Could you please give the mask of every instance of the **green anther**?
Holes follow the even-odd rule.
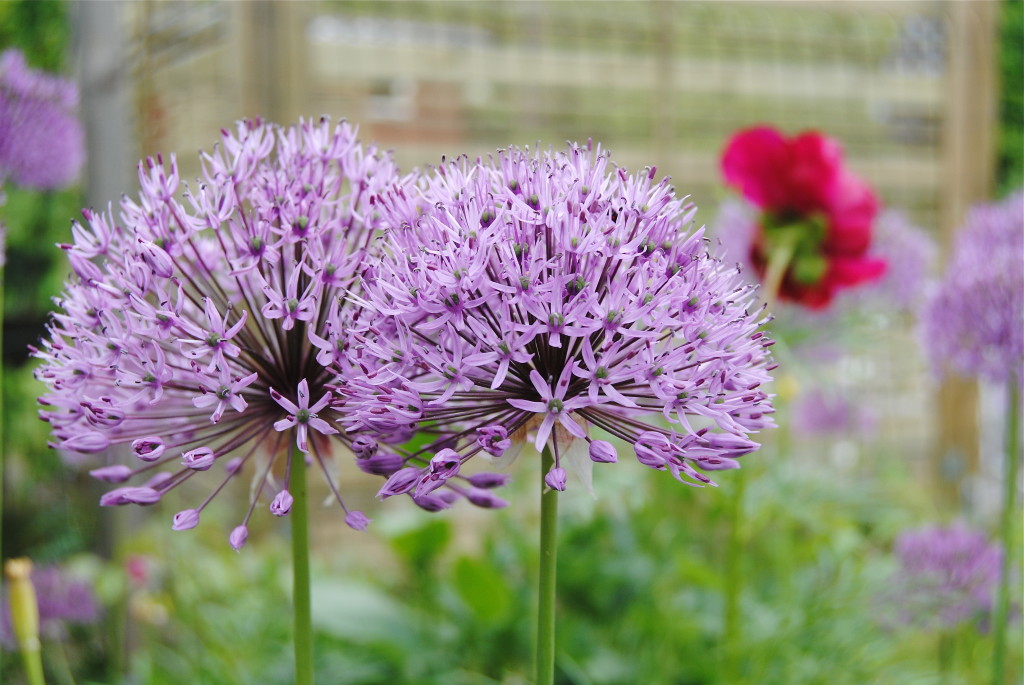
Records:
[[[296,419],[298,423],[302,423],[304,424],[308,422],[312,416],[311,412],[307,409],[300,409],[296,414]]]
[[[519,188],[519,184],[517,180],[514,179],[509,182],[508,186],[510,190],[515,191]]]
[[[599,366],[595,373],[595,377],[602,380],[607,378],[609,376],[609,372],[607,368],[603,366]]]
[[[337,268],[334,264],[328,264],[324,269],[325,273],[329,276],[331,276],[336,272]]]
[[[250,243],[253,250],[261,250],[263,246],[263,240],[259,237],[255,236],[250,239]]]
[[[165,246],[166,242],[163,238],[155,238],[153,241],[154,245],[161,248],[162,250]]]
[[[702,331],[698,333],[697,337],[702,340],[707,338],[708,337],[708,333],[706,331]]]
[[[643,303],[644,305],[648,304],[654,299],[654,295],[651,293],[646,293],[644,297]]]
[[[507,355],[511,353],[510,348],[506,342],[502,342],[498,344],[498,349],[503,353]]]
[[[558,313],[552,313],[549,317],[549,323],[554,326],[561,326],[564,322],[564,316]]]
[[[297,218],[296,223],[300,230],[305,230],[310,220],[305,215],[301,215]]]
[[[689,394],[686,392],[681,392],[677,394],[677,399],[682,400],[684,400],[689,398]]]
[[[699,302],[699,298],[697,296],[693,296],[688,300],[687,305],[690,307],[696,307]]]
[[[554,413],[560,413],[563,408],[563,402],[558,399],[551,399],[548,404],[548,408],[549,412]]]
[[[213,347],[219,344],[223,339],[219,334],[213,333],[206,337],[205,341],[209,346]]]
[[[287,303],[288,310],[292,312],[296,311],[299,304],[298,300],[292,297]]]
[[[148,373],[141,379],[146,383],[152,383],[156,381],[156,377],[150,373]]]
[[[528,204],[532,207],[536,209],[539,205],[539,198],[537,194],[532,194],[528,199]]]
[[[311,184],[307,183],[303,185],[303,188],[304,192],[308,193],[313,192],[314,188]]]

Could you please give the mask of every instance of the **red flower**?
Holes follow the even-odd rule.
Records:
[[[751,255],[753,263],[763,278],[771,254],[783,246],[794,251],[779,288],[779,297],[814,308],[827,307],[837,290],[876,279],[885,272],[885,261],[866,255],[870,246],[872,225],[878,210],[877,197],[869,186],[843,167],[842,149],[837,141],[815,132],[806,132],[789,139],[771,127],[760,126],[738,132],[729,142],[722,156],[722,168],[726,182],[763,211]]]

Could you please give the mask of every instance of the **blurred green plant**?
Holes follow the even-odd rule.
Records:
[[[999,146],[997,176],[1000,194],[1008,193],[1024,185],[1024,0],[1003,0],[999,44],[1000,77],[1001,83],[999,109]]]

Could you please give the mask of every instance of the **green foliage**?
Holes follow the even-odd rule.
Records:
[[[1024,0],[1006,0],[1002,6],[1002,14],[999,57],[1001,84],[998,170],[997,175],[1000,191],[1009,192],[1024,185]]]
[[[31,66],[53,72],[60,71],[65,64],[66,50],[70,42],[70,28],[67,15],[67,3],[62,0],[7,0],[0,4],[0,50],[13,46],[24,52]]]

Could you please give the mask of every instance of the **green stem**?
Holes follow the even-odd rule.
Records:
[[[746,484],[746,469],[739,469],[733,478],[734,490],[728,513],[729,535],[726,560],[724,632],[723,641],[723,667],[727,673],[732,673],[735,666],[734,662],[739,653],[739,645],[741,641],[741,624],[740,597],[742,592],[743,570],[743,519]]]
[[[948,685],[951,681],[955,642],[952,634],[947,631],[942,631],[939,636],[938,647],[938,661],[940,677],[940,683],[943,685]]]
[[[1010,575],[1015,554],[1016,493],[1019,477],[1020,426],[1020,380],[1011,375],[1007,390],[1008,395],[1006,425],[1006,463],[1004,477],[1004,493],[1000,529],[1003,552],[997,602],[994,617],[993,685],[1003,685],[1007,682],[1005,670],[1006,636],[1010,602]]]
[[[556,549],[558,492],[552,489],[545,490],[544,476],[552,469],[553,459],[550,448],[546,446],[543,451],[541,461],[541,514],[538,617],[536,666],[537,672],[536,685],[554,685],[555,632]]]
[[[66,652],[63,641],[57,640],[51,644],[50,650],[52,657],[51,662],[52,671],[61,685],[75,685],[75,681]]]
[[[305,455],[296,451],[293,443],[290,447],[289,459],[291,464],[289,491],[293,498],[292,510],[290,514],[292,527],[293,594],[294,638],[296,685],[312,685],[313,677],[311,607],[306,469]]]
[[[30,647],[22,646],[20,650],[27,680],[30,685],[45,685],[41,656],[41,650],[38,641],[34,647]]]
[[[797,244],[797,240],[795,236],[779,241],[769,255],[761,295],[762,301],[768,305],[769,310],[773,308],[781,287],[785,275],[795,254]]]

